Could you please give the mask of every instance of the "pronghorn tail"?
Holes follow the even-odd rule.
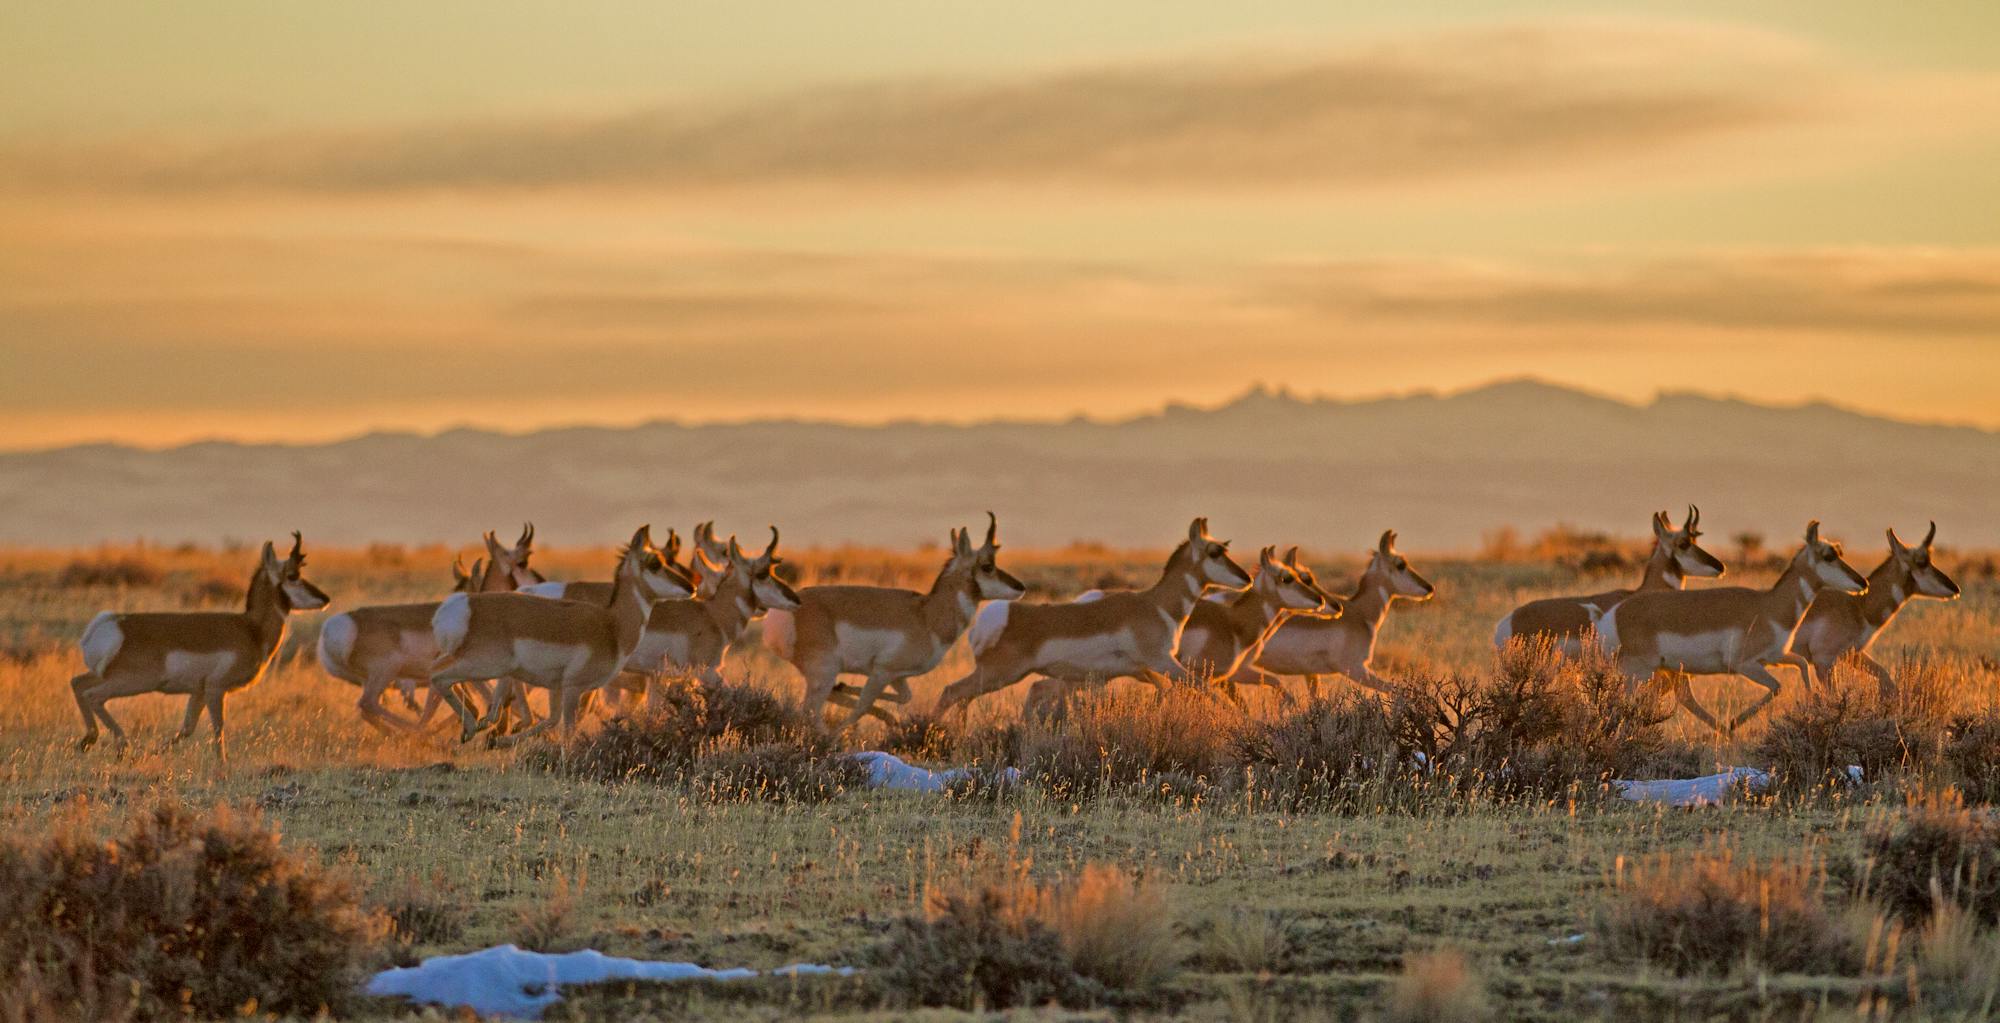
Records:
[[[471,607],[467,594],[455,593],[445,599],[434,614],[432,621],[433,632],[439,652],[440,662],[455,655],[466,640],[471,622]]]
[[[976,656],[991,648],[1003,633],[1009,619],[1012,601],[989,601],[979,607],[967,635],[971,652]]]
[[[1495,627],[1493,638],[1493,645],[1497,648],[1504,648],[1514,635],[1513,618],[1513,612],[1510,611],[1506,616],[1499,620]]]
[[[352,615],[348,613],[339,613],[328,617],[321,625],[317,646],[318,659],[324,671],[338,678],[344,678],[348,672],[348,661],[358,634],[358,629]]]

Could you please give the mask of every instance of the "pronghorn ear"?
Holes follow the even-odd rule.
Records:
[[[1885,530],[1890,549],[1893,554],[1899,557],[1906,555],[1909,550],[1908,546],[1902,542],[1892,526]]]
[[[1196,517],[1191,523],[1188,538],[1191,543],[1198,543],[1207,532],[1207,523],[1205,518]]]
[[[640,526],[635,532],[629,546],[629,550],[642,550],[651,548],[650,524]]]
[[[476,559],[466,577],[467,581],[482,576],[486,566],[485,559]]]
[[[471,577],[462,561],[462,555],[455,555],[451,566],[451,570],[455,580],[462,582]]]
[[[1275,546],[1264,546],[1259,553],[1259,561],[1260,567],[1269,566],[1274,564]]]
[[[1298,560],[1299,554],[1299,546],[1292,546],[1287,552],[1284,558],[1284,563],[1290,567],[1296,569],[1300,566]]]
[[[262,546],[260,563],[267,569],[275,568],[278,563],[274,546],[271,542],[267,541]]]
[[[969,556],[973,550],[970,540],[969,528],[963,527],[957,530],[954,550],[956,554],[963,556]]]
[[[1381,535],[1378,545],[1378,550],[1382,555],[1392,554],[1397,535],[1394,530],[1387,530]]]
[[[1819,534],[1820,525],[1819,520],[1815,519],[1809,522],[1805,536],[1805,540],[1808,545],[1816,546],[1820,543]]]
[[[482,536],[484,543],[490,553],[496,553],[502,550],[501,546],[498,542],[495,533],[490,530],[483,533]]]
[[[1670,516],[1663,510],[1653,513],[1652,525],[1656,536],[1663,537],[1672,530]]]
[[[732,562],[739,563],[747,563],[748,559],[740,547],[736,536],[732,534],[727,543],[728,555]]]

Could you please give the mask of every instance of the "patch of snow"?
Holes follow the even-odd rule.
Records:
[[[617,980],[738,980],[759,976],[753,969],[710,969],[690,963],[637,960],[606,956],[593,950],[559,954],[528,952],[510,944],[465,954],[434,957],[414,967],[390,969],[374,975],[365,988],[367,995],[405,998],[418,1003],[467,1007],[483,1016],[537,1018],[549,1006],[560,1000],[562,986]],[[770,972],[778,976],[825,974],[851,975],[853,969],[797,963]]]
[[[920,792],[938,792],[980,774],[968,768],[934,771],[912,765],[889,753],[881,751],[865,751],[852,754],[853,758],[867,767],[870,773],[869,783],[871,787]],[[1020,780],[1019,770],[1010,767],[996,773],[994,779],[1005,784],[1017,784]]]
[[[1753,794],[1761,792],[1770,785],[1771,778],[1768,772],[1755,768],[1739,767],[1717,774],[1688,779],[1675,779],[1644,781],[1612,781],[1621,798],[1642,802],[1659,802],[1677,806],[1702,806],[1719,804],[1733,794],[1746,789]]]

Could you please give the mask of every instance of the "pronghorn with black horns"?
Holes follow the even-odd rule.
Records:
[[[1318,699],[1321,676],[1343,676],[1370,689],[1393,696],[1396,686],[1375,673],[1372,662],[1376,641],[1390,608],[1397,600],[1428,601],[1435,593],[1435,587],[1412,567],[1408,559],[1396,549],[1397,532],[1392,530],[1383,532],[1351,595],[1340,598],[1344,612],[1336,618],[1297,616],[1281,624],[1264,643],[1254,660],[1241,666],[1226,682],[1235,685],[1279,685],[1279,676],[1303,676],[1311,698]]]
[[[268,541],[263,546],[259,564],[249,579],[244,612],[100,612],[86,627],[78,643],[86,671],[72,678],[71,687],[86,727],[78,749],[89,748],[99,737],[99,721],[122,743],[126,735],[104,706],[111,699],[149,693],[187,695],[188,703],[174,742],[191,736],[205,708],[211,724],[218,758],[224,757],[224,696],[261,679],[282,642],[289,613],[325,608],[331,599],[301,574],[305,560],[300,533],[293,532],[294,544],[288,556],[281,561]]]
[[[606,604],[611,599],[614,582],[600,580],[581,581],[545,581],[521,587],[521,593],[539,597],[578,601],[594,604]],[[675,580],[669,588],[672,592],[659,593],[659,599],[690,596],[695,592],[694,578],[687,568],[677,562],[683,542],[671,527],[664,543],[653,549],[664,559],[665,572]]]
[[[1205,599],[1196,603],[1184,624],[1174,656],[1183,670],[1196,679],[1223,682],[1223,694],[1240,707],[1243,701],[1229,680],[1243,665],[1251,662],[1280,625],[1298,615],[1340,616],[1341,602],[1321,588],[1311,570],[1298,562],[1298,547],[1292,547],[1283,560],[1276,559],[1274,546],[1261,549],[1258,570],[1249,587],[1237,594],[1222,591],[1225,601]],[[1033,683],[1026,706],[1031,710],[1050,710],[1069,695],[1073,686],[1050,676]],[[1101,598],[1102,591],[1093,591],[1078,600],[1086,603]],[[1289,694],[1279,687],[1278,692],[1289,701]]]
[[[1959,597],[1961,588],[1935,564],[1933,548],[1937,524],[1933,521],[1920,545],[1906,546],[1891,527],[1887,532],[1889,556],[1867,576],[1867,591],[1859,596],[1833,591],[1819,593],[1793,636],[1789,650],[1809,663],[1813,682],[1830,683],[1833,667],[1844,657],[1852,656],[1875,678],[1884,696],[1894,692],[1894,681],[1888,669],[1868,655],[1869,648],[1912,597],[1951,601]]]
[[[1757,714],[1777,696],[1782,684],[1768,669],[1781,662],[1798,667],[1803,678],[1810,669],[1807,660],[1788,649],[1813,600],[1826,592],[1860,595],[1868,591],[1869,582],[1844,560],[1839,545],[1821,539],[1817,519],[1807,526],[1804,543],[1769,590],[1727,587],[1635,594],[1616,606],[1597,624],[1600,642],[1635,686],[1662,672],[1673,675],[1679,701],[1692,715],[1718,732],[1729,733]],[[1719,722],[1693,695],[1687,679],[1694,674],[1737,674],[1765,688],[1765,694],[1725,725]]]
[[[951,553],[928,592],[859,585],[820,585],[798,590],[799,610],[767,614],[764,644],[799,669],[806,681],[804,706],[817,717],[830,699],[852,708],[838,728],[845,729],[867,714],[889,722],[894,716],[874,704],[887,690],[889,703],[904,704],[913,696],[907,680],[933,670],[972,622],[982,600],[1012,602],[1027,592],[1024,585],[997,565],[997,520],[989,511],[989,528],[982,546],[973,547],[967,529],[951,531]],[[867,681],[858,691],[839,684],[840,674],[863,675]]]
[[[1186,540],[1176,547],[1156,584],[1151,589],[1107,591],[1093,601],[1055,604],[1002,604],[983,610],[970,638],[975,663],[971,672],[943,689],[937,704],[939,711],[963,710],[974,698],[1011,686],[1032,674],[1051,676],[1070,688],[1127,675],[1162,687],[1183,671],[1174,656],[1184,625],[1207,586],[1241,591],[1253,581],[1228,555],[1227,544],[1208,535],[1206,518],[1192,521]]]
[[[1583,637],[1590,631],[1593,621],[1636,592],[1681,590],[1687,578],[1716,578],[1726,574],[1724,563],[1698,545],[1700,512],[1692,504],[1681,528],[1675,529],[1665,511],[1654,513],[1651,523],[1655,541],[1637,589],[1620,589],[1587,596],[1542,598],[1519,606],[1498,622],[1494,634],[1495,647],[1504,647],[1510,640],[1547,641],[1573,656],[1580,654]]]
[[[431,668],[438,655],[431,623],[441,601],[392,605],[367,606],[329,616],[321,625],[317,649],[319,662],[330,676],[360,686],[359,710],[365,722],[381,731],[418,731],[428,722],[443,698],[432,692],[420,716],[413,720],[381,706],[381,696],[392,686],[402,686],[406,698],[413,698],[415,686],[428,686]],[[512,548],[501,546],[490,530],[483,537],[489,557],[476,562],[469,574],[455,558],[453,565],[456,593],[508,592],[543,581],[528,567],[534,530],[530,523]],[[491,707],[491,688],[482,686],[484,699]]]
[[[751,621],[769,610],[792,612],[801,608],[800,595],[775,575],[774,568],[783,561],[776,555],[779,539],[778,529],[772,525],[770,542],[765,551],[754,559],[746,557],[733,536],[722,546],[723,554],[720,566],[710,566],[701,584],[709,589],[708,595],[658,601],[654,605],[639,645],[628,659],[626,671],[656,678],[669,674],[691,676],[710,686],[723,684],[719,668],[726,650],[743,635]],[[702,544],[701,527],[697,527],[696,542]],[[697,559],[707,555],[697,547]]]
[[[717,539],[714,530],[714,524],[712,520],[696,524],[691,535],[693,549],[689,564],[691,575],[695,585],[695,597],[705,599],[712,596],[730,565],[729,544]]]
[[[613,680],[638,644],[655,600],[691,593],[684,574],[673,571],[662,551],[651,543],[649,527],[641,527],[620,553],[607,602],[599,604],[510,593],[456,594],[443,601],[431,621],[439,655],[430,674],[431,687],[459,714],[464,742],[477,730],[467,709],[449,687],[456,683],[504,679],[552,690],[551,713],[521,735],[537,734],[553,725],[573,729],[582,697]],[[496,697],[492,718],[503,701]]]

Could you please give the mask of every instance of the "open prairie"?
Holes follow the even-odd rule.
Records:
[[[1241,711],[1192,684],[1160,698],[1128,681],[1052,723],[1017,726],[1021,686],[976,705],[967,721],[888,729],[865,722],[843,746],[888,749],[927,766],[1021,767],[1021,784],[965,784],[942,794],[880,790],[777,751],[795,738],[703,739],[718,765],[669,776],[637,768],[606,780],[618,729],[594,716],[575,740],[495,750],[448,735],[385,736],[358,718],[355,687],[326,677],[311,654],[319,623],[331,610],[443,595],[453,552],[442,548],[311,549],[311,578],[335,599],[330,611],[298,615],[269,675],[229,700],[231,755],[219,765],[205,736],[166,749],[183,701],[148,695],[110,705],[133,736],[128,746],[77,751],[76,637],[99,609],[237,608],[253,551],[189,549],[0,550],[0,815],[16,843],[59,833],[111,834],[160,801],[251,807],[295,846],[349,879],[389,919],[369,967],[503,943],[763,969],[801,961],[860,967],[855,975],[581,990],[550,1012],[688,1019],[978,1017],[1022,991],[1018,1018],[1361,1019],[1978,1019],[2000,991],[1991,932],[1898,915],[1879,842],[1919,806],[1948,817],[1948,788],[1981,802],[1998,788],[1980,768],[2000,755],[2000,588],[1988,556],[1940,557],[1965,589],[1956,603],[1913,602],[1874,650],[1905,682],[1889,700],[1844,671],[1834,694],[1788,683],[1770,712],[1723,740],[1680,713],[1608,738],[1577,715],[1631,708],[1562,665],[1496,661],[1493,622],[1529,597],[1626,585],[1635,568],[1586,577],[1567,548],[1497,542],[1483,556],[1411,556],[1439,592],[1390,611],[1374,665],[1387,679],[1417,682],[1405,704],[1385,710],[1336,681],[1330,699],[1296,706],[1251,689]],[[1001,921],[1039,914],[1088,986],[1073,994],[1032,970],[991,983],[940,935],[943,923],[984,912]],[[1039,601],[1151,581],[1165,552],[1008,549],[1005,562]],[[1607,795],[1604,776],[1691,777],[1742,764],[1776,769],[1770,792],[1697,809],[1632,803]],[[927,586],[943,551],[850,550],[793,551],[787,563],[800,579]],[[756,645],[754,629],[723,664],[727,682],[797,701],[799,675]],[[550,578],[603,577],[614,561],[609,549],[550,549],[535,556]],[[1304,554],[1330,590],[1345,593],[1362,560],[1337,552]],[[1699,679],[1695,690],[1725,715],[1755,695],[1743,679]],[[919,710],[968,664],[963,643],[916,685]],[[412,1011],[388,999],[359,1000],[338,1014],[379,1019]],[[1766,585],[1773,574],[1721,550],[1733,582]],[[1688,956],[1709,932],[1723,947],[1713,963]],[[1944,865],[1942,887],[1990,889]],[[1732,946],[1726,917],[1747,910],[1751,924]],[[920,998],[910,980],[927,975],[946,995]],[[1802,919],[1817,952],[1786,945]],[[1866,769],[1858,785],[1839,782],[1850,762]],[[1698,921],[1693,933],[1672,931],[1676,912]]]

